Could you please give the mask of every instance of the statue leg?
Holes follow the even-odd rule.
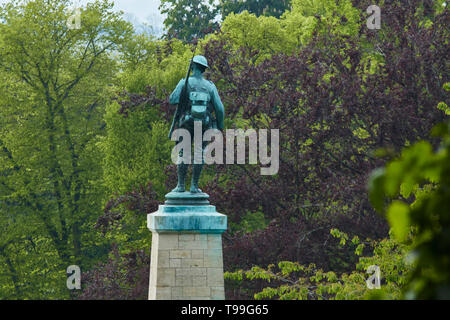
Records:
[[[179,154],[179,162],[177,166],[178,183],[176,188],[171,191],[179,193],[182,192],[186,192],[185,183],[186,178],[189,165],[184,163],[182,159],[183,157],[183,150],[181,150]]]
[[[202,193],[202,189],[201,191],[198,186],[201,173],[203,168],[203,164],[194,164],[193,166],[192,175],[192,179],[190,192],[193,193]]]
[[[192,166],[192,177],[190,193],[202,193],[202,190],[199,189],[199,181],[204,164],[204,157],[205,149],[208,143],[209,142],[203,142],[202,145],[202,151],[201,149],[202,155],[202,163],[200,164],[195,164],[195,162]]]
[[[185,182],[188,169],[188,165],[183,163],[177,166],[178,181],[178,185],[177,186],[172,192],[184,192],[186,191],[185,186]]]

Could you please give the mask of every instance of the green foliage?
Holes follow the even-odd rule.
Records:
[[[151,182],[159,200],[167,193],[165,172],[173,145],[166,137],[168,125],[158,106],[144,103],[131,111],[126,119],[119,111],[120,106],[110,100],[121,92],[144,93],[151,87],[159,99],[165,99],[185,73],[193,49],[185,43],[211,32],[219,9],[224,20],[221,33],[208,35],[201,39],[196,53],[201,53],[203,44],[221,38],[239,54],[246,54],[245,48],[257,54],[247,58],[256,65],[279,53],[289,54],[308,44],[316,34],[325,37],[343,36],[364,42],[364,38],[358,38],[362,14],[349,0],[237,1],[228,0],[215,7],[212,0],[162,0],[161,11],[166,14],[167,40],[157,40],[146,35],[134,35],[132,27],[113,11],[112,3],[105,0],[94,0],[81,10],[81,29],[69,30],[67,24],[72,0],[35,1],[8,1],[0,9],[0,299],[66,299],[72,296],[65,287],[67,266],[78,263],[84,272],[106,257],[112,242],[116,242],[121,253],[148,247],[151,235],[145,226],[145,214],[137,215],[123,205],[117,209],[121,214],[121,224],[103,237],[93,228],[108,199],[123,195]],[[258,299],[336,299],[401,298],[401,287],[408,283],[406,298],[446,298],[449,291],[448,222],[449,202],[449,125],[440,125],[433,131],[444,139],[441,148],[436,151],[432,143],[420,142],[404,150],[400,158],[373,173],[370,182],[370,199],[378,211],[385,212],[392,229],[392,238],[376,242],[333,229],[329,233],[339,241],[338,251],[347,248],[355,252],[356,270],[348,274],[341,274],[291,262],[283,261],[264,269],[260,267],[225,274],[227,278],[239,282],[248,279],[268,282],[268,286],[254,296]],[[251,233],[269,226],[260,208],[245,213],[240,223],[230,225],[232,233]],[[371,265],[378,265],[382,273],[382,291],[367,290],[365,270]],[[383,54],[368,45],[367,66],[364,71],[372,75],[383,62]],[[227,119],[227,126],[246,127],[256,121],[267,126],[269,121],[265,114],[253,119],[243,119],[243,110],[233,119]],[[354,122],[350,129],[356,139],[365,140],[370,133],[363,123]],[[312,134],[318,134],[330,127],[325,122],[311,123]],[[450,112],[445,101],[436,107],[448,116]],[[328,144],[330,152],[343,146],[337,142]],[[301,149],[310,147],[311,139],[298,143]],[[329,85],[333,75],[331,71],[322,80]],[[441,0],[435,2],[439,13],[443,9]],[[215,175],[207,169],[202,179]],[[378,37],[390,37],[385,32],[379,31]],[[427,18],[422,22],[429,26],[433,22]],[[405,257],[415,262],[413,266],[407,263]],[[120,269],[124,278],[127,270]],[[450,84],[444,86],[448,92]]]
[[[360,21],[360,13],[358,9],[353,6],[351,1],[347,0],[340,1],[330,0],[292,0],[292,11],[286,12],[283,17],[288,25],[291,24],[295,25],[298,18],[301,20],[314,17],[321,22],[320,32],[326,33],[330,32],[335,35],[356,35]],[[291,27],[291,30],[294,34],[297,38],[303,31],[297,30]]]
[[[155,40],[150,39],[143,35],[135,35],[126,40],[121,47],[121,61],[124,68],[123,72],[118,75],[118,90],[125,90],[135,93],[145,93],[147,85],[156,88],[158,96],[162,96],[174,88],[185,74],[189,61],[192,57],[192,50],[190,46],[182,43],[182,41],[175,39],[169,41]],[[160,119],[160,115],[154,114],[154,120]]]
[[[292,10],[286,12],[278,19],[274,17],[258,16],[246,10],[238,14],[232,13],[226,16],[222,25],[223,36],[237,49],[241,47],[251,48],[260,52],[251,58],[255,63],[259,63],[277,53],[291,53],[297,48],[308,43],[311,39],[314,32],[332,35],[356,35],[360,17],[360,12],[352,6],[351,1],[347,0],[336,3],[336,1],[327,1],[315,0],[311,1],[293,0],[292,5]]]
[[[264,15],[265,16],[273,16],[279,18],[285,11],[289,9],[292,0],[220,0],[219,6],[222,17],[225,17],[232,13],[237,14],[242,12],[247,11],[258,16]]]
[[[344,246],[347,242],[349,238],[347,234],[338,230],[339,229],[332,229],[331,231],[330,229],[330,234],[334,236],[336,238],[340,239],[340,243],[338,243],[342,246]]]
[[[28,222],[32,219],[27,219],[25,215],[13,214],[10,211],[9,216],[1,207],[0,212],[0,231],[2,235],[0,247],[0,299],[36,299],[42,297],[47,297],[50,299],[68,298],[68,293],[61,284],[65,284],[66,278],[65,269],[60,268],[60,259],[51,238],[46,235],[46,230],[41,226],[30,226]]]
[[[99,200],[104,192],[99,182],[101,178],[100,153],[96,145],[98,136],[102,134],[101,122],[103,109],[110,94],[108,84],[113,80],[117,67],[110,54],[131,34],[131,26],[112,11],[112,4],[107,1],[94,1],[81,10],[81,29],[69,30],[66,23],[70,14],[71,1],[54,1],[36,0],[10,2],[0,7],[0,105],[0,216],[2,231],[0,242],[0,272],[2,276],[0,296],[20,299],[57,298],[69,298],[69,293],[65,285],[66,269],[71,264],[80,265],[83,270],[90,267],[97,259],[106,253],[105,243],[92,228],[101,209]]]
[[[427,182],[433,184],[438,183],[442,174],[440,164],[445,156],[442,152],[435,154],[431,144],[426,141],[421,141],[410,147],[403,150],[401,159],[390,162],[385,169],[379,169],[372,174],[369,184],[371,202],[378,211],[383,211],[385,203],[384,201],[386,197],[394,198],[400,196],[408,198],[414,190],[417,190],[419,185]],[[393,205],[400,210],[405,211],[398,203]],[[402,212],[401,216],[406,215]]]
[[[409,283],[405,289],[405,297],[415,299],[449,299],[450,278],[449,251],[450,243],[448,239],[449,225],[448,213],[450,212],[449,192],[450,180],[450,123],[444,123],[434,128],[433,134],[442,138],[442,144],[436,152],[429,142],[421,141],[404,150],[400,158],[389,163],[385,171],[379,171],[372,180],[377,182],[372,184],[370,189],[372,202],[380,211],[386,211],[390,223],[396,238],[400,241],[409,240],[408,235],[413,229],[413,250],[411,254],[416,264]],[[403,200],[395,200],[384,210],[384,198],[397,198],[403,196]],[[406,201],[411,195],[415,195],[415,201],[409,206]]]
[[[167,14],[164,24],[167,30],[168,38],[176,38],[185,41],[190,41],[210,32],[207,31],[212,27],[219,9],[214,6],[214,0],[162,0],[159,8],[162,14]]]
[[[236,232],[250,233],[259,230],[263,230],[268,224],[264,216],[263,212],[258,211],[256,212],[247,212],[243,217],[239,224],[237,224],[230,222],[229,230],[232,234]]]
[[[438,104],[437,108],[440,110],[444,111],[446,115],[450,115],[450,109],[447,105],[446,103],[442,102]]]
[[[443,111],[446,115],[450,115],[450,107],[444,102],[440,102],[437,107],[439,110]],[[445,85],[444,83],[444,88],[446,91],[450,91],[450,83],[446,83]]]
[[[394,201],[390,206],[388,210],[387,215],[388,221],[392,228],[394,234],[399,241],[405,241],[408,235],[410,227],[409,214],[410,216],[410,210],[409,206],[405,203],[400,201]]]
[[[289,37],[287,31],[283,29],[279,19],[272,17],[267,17],[263,16],[259,17],[246,11],[245,11],[240,14],[231,14],[224,20],[222,29],[226,38],[234,45],[235,49],[242,47],[255,49],[262,51],[258,54],[256,62],[260,62],[272,54],[289,50],[293,45],[292,41]]]
[[[132,113],[129,117],[125,118],[117,112],[118,107],[115,103],[108,106],[105,117],[105,121],[107,125],[107,136],[99,143],[99,147],[103,150],[104,156],[103,164],[104,170],[103,182],[109,195],[119,195],[134,190],[138,190],[141,186],[145,186],[149,181],[153,182],[152,186],[161,200],[166,193],[165,180],[165,167],[170,164],[172,144],[167,138],[168,124],[162,121],[150,121],[151,113],[146,110]],[[137,216],[135,212],[131,213],[123,208],[121,226],[108,233],[107,239],[116,243],[120,244],[121,249],[140,248],[148,246],[151,236],[147,229],[145,221],[146,217],[144,213]]]
[[[101,141],[100,145],[105,154],[104,159],[104,180],[107,188],[111,194],[116,192],[120,194],[131,190],[145,184],[149,181],[155,181],[154,187],[160,196],[165,195],[164,176],[164,171],[167,165],[170,164],[172,144],[166,137],[167,127],[167,123],[160,121],[152,121],[152,114],[145,109],[140,112],[135,112],[131,114],[126,118],[118,113],[119,107],[115,102],[107,107],[105,120],[107,127],[107,136]]]
[[[296,262],[282,261],[276,265],[269,265],[266,269],[259,267],[254,267],[249,271],[225,272],[225,278],[239,282],[245,279],[253,280],[260,279],[267,282],[269,286],[253,296],[257,299],[302,300],[345,300],[381,298],[386,299],[399,299],[401,295],[401,289],[406,282],[412,267],[411,263],[405,259],[410,247],[397,241],[393,238],[383,240],[379,242],[368,240],[362,244],[357,236],[353,237],[351,242],[347,242],[349,235],[337,229],[333,229],[329,232],[341,241],[341,245],[353,244],[356,248],[354,253],[360,256],[366,244],[374,247],[371,255],[360,257],[354,271],[349,274],[337,274],[332,271],[324,272],[313,264],[306,266]],[[372,265],[378,266],[381,271],[381,289],[370,290],[367,286],[366,282],[370,275],[365,272]]]
[[[143,103],[125,116],[119,112],[121,108],[117,102],[113,102],[107,105],[103,119],[106,125],[106,135],[100,138],[96,145],[102,153],[103,181],[105,188],[106,201],[145,186],[150,182],[159,200],[163,200],[167,191],[165,183],[166,177],[165,170],[167,166],[171,164],[171,153],[174,143],[167,138],[168,126],[167,121],[163,120],[159,110],[159,106]],[[189,47],[180,41],[175,39],[168,41],[154,40],[142,35],[135,35],[126,40],[121,47],[121,61],[124,69],[118,76],[114,88],[116,93],[124,91],[136,93],[145,93],[148,87],[155,88],[158,96],[165,98],[167,92],[175,87],[187,67],[186,63],[193,56]],[[118,209],[122,218],[120,225],[107,233],[106,239],[117,244],[121,253],[125,253],[131,250],[147,247],[151,240],[151,234],[147,229],[145,221],[146,217],[144,212],[128,211],[125,205],[120,205]]]

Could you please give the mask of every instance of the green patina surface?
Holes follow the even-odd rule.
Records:
[[[169,137],[171,140],[175,127],[189,131],[192,138],[195,134],[195,126],[200,123],[202,128],[202,133],[213,128],[223,131],[225,110],[216,87],[212,82],[203,78],[203,74],[208,67],[207,59],[203,56],[194,56],[190,63],[186,77],[181,80],[169,98],[169,103],[177,106],[169,133]],[[178,183],[173,192],[182,194],[186,193],[186,178],[190,160],[184,159],[185,153],[181,149],[179,156],[177,167]],[[192,179],[190,193],[202,193],[198,185],[204,162],[204,155],[205,149],[208,143],[203,143],[201,147],[201,162],[192,164]],[[190,76],[192,70],[192,76]]]
[[[161,205],[156,213],[150,214],[148,216],[148,228],[153,232],[180,232],[217,233],[224,233],[227,227],[227,216],[217,213],[214,206],[171,206]]]
[[[227,227],[227,217],[217,212],[216,207],[205,203],[209,203],[207,194],[203,193],[199,194],[186,193],[169,193],[166,197],[167,200],[165,205],[160,205],[157,212],[148,215],[148,228],[153,232],[183,232],[206,233],[222,233],[226,231]],[[171,203],[178,203],[175,205]]]

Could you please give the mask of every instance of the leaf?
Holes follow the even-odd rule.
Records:
[[[414,184],[407,182],[405,182],[401,184],[400,189],[400,193],[405,199],[409,198],[412,192],[418,188],[418,184]]]
[[[410,225],[410,207],[406,203],[399,201],[394,201],[389,207],[387,215],[388,221],[391,226],[393,230],[394,235],[398,241],[405,241],[407,237]]]
[[[359,256],[362,254],[365,247],[365,245],[363,244],[359,244],[357,248],[355,250],[355,254]]]
[[[369,179],[368,185],[369,193],[369,199],[374,208],[379,212],[383,212],[384,204],[385,193],[384,188],[385,178],[386,172],[384,168],[378,168],[373,171]]]
[[[330,230],[330,234],[334,237],[336,238],[340,238],[340,231],[338,229],[334,228]]]
[[[446,103],[442,102],[440,102],[437,107],[439,110],[443,111],[446,115],[450,115],[450,109],[447,105]]]
[[[399,189],[404,173],[404,163],[401,161],[393,161],[388,165],[386,170],[385,187],[385,194],[391,197],[395,197],[398,193]]]

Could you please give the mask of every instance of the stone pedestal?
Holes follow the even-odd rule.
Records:
[[[160,206],[158,211],[148,215],[148,227],[152,232],[152,243],[150,275],[149,300],[225,300],[224,289],[222,243],[222,233],[226,230],[227,222],[226,216],[216,212],[216,207],[209,205],[208,194],[192,194],[187,192],[181,193],[168,194],[166,203]]]

